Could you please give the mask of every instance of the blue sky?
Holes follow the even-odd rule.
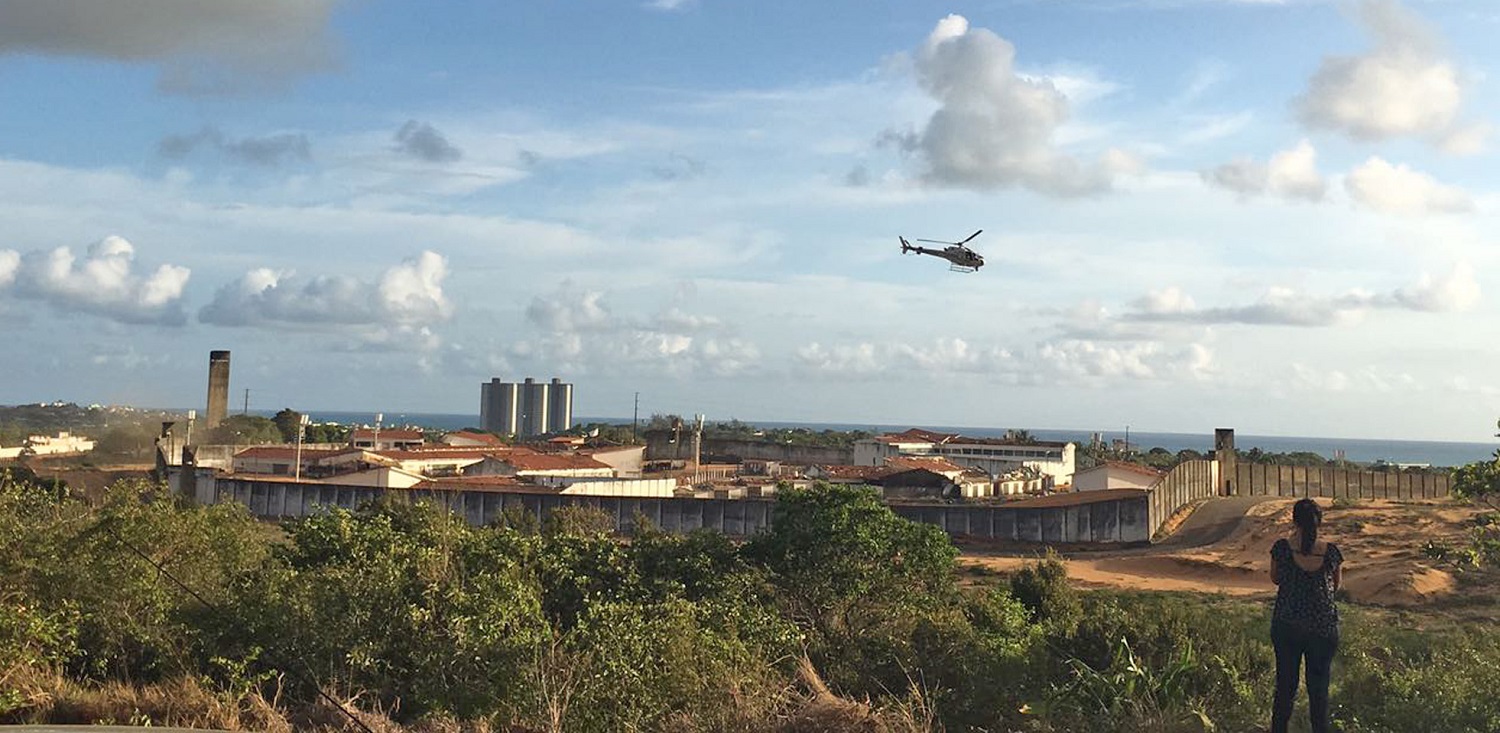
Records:
[[[106,5],[80,0],[0,0],[0,326],[10,347],[0,354],[0,403],[48,400],[188,406],[202,402],[210,348],[234,352],[233,389],[261,409],[472,412],[489,377],[561,376],[575,383],[578,415],[628,415],[637,390],[645,412],[705,413],[714,418],[1177,431],[1233,426],[1245,433],[1486,440],[1500,410],[1493,275],[1497,257],[1493,71],[1500,14],[1488,1],[1115,0],[950,2],[385,2],[381,0],[154,0]],[[899,254],[896,237],[959,238],[981,227],[982,272],[955,275],[936,259]]]

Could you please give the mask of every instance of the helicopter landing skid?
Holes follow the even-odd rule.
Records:
[[[978,268],[953,264],[949,268],[950,272],[969,273],[973,273],[978,271]]]

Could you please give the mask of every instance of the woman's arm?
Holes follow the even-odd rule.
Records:
[[[1342,585],[1343,568],[1341,563],[1334,567],[1332,575],[1332,579],[1333,589],[1336,591],[1340,589]]]

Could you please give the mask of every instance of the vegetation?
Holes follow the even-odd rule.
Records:
[[[871,432],[860,430],[814,430],[807,428],[764,428],[735,419],[727,421],[705,423],[703,432],[704,438],[750,441],[812,447],[851,448],[856,441],[874,436]],[[677,415],[654,414],[644,427],[650,432],[671,432],[681,435],[691,435],[692,422]]]
[[[555,512],[542,522],[513,512],[494,527],[474,527],[425,505],[390,504],[330,513],[276,527],[257,522],[239,505],[190,506],[143,482],[123,482],[92,506],[22,472],[0,479],[0,722],[105,722],[265,730],[350,729],[319,691],[354,707],[376,729],[567,731],[1240,731],[1263,729],[1273,677],[1265,605],[1186,595],[1077,592],[1056,559],[1044,558],[1016,575],[961,584],[951,543],[937,529],[900,520],[863,489],[822,486],[781,495],[772,529],[740,546],[711,533],[667,534],[645,527],[628,543],[608,535],[612,522],[588,507]],[[1405,630],[1382,615],[1349,607],[1333,697],[1341,731],[1496,730],[1500,716],[1500,635],[1485,627]]]
[[[283,443],[283,434],[277,423],[271,419],[253,415],[242,414],[228,416],[217,426],[208,432],[202,443],[212,445],[254,445]]]
[[[1470,537],[1466,545],[1458,546],[1428,541],[1423,550],[1428,557],[1446,562],[1460,569],[1465,569],[1500,565],[1500,450],[1496,450],[1491,460],[1472,463],[1452,470],[1452,493],[1455,497],[1484,505],[1494,511],[1478,516],[1470,530]]]

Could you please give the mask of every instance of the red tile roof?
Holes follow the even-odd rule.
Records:
[[[905,470],[916,469],[925,469],[942,473],[959,473],[965,471],[964,467],[957,465],[943,457],[915,456],[894,456],[886,459],[886,466]]]
[[[1007,507],[1026,508],[1035,508],[1078,505],[1133,498],[1149,497],[1150,493],[1148,489],[1110,489],[1106,490],[1060,493],[1040,497],[1009,501],[1003,505]]]
[[[588,456],[569,454],[517,454],[498,458],[519,471],[571,470],[580,469],[610,469],[611,467]]]
[[[508,477],[486,476],[487,477],[463,477],[436,479],[423,481],[410,488],[415,490],[438,491],[490,492],[514,494],[526,494],[559,495],[565,488],[560,486],[555,487],[529,483],[516,477]]]
[[[912,428],[900,433],[889,433],[876,437],[875,440],[887,443],[929,443],[940,444],[945,443],[960,436],[956,434],[939,433],[917,428]]]
[[[500,437],[486,433],[477,433],[466,431],[456,431],[448,433],[444,437],[445,441],[450,438],[454,438],[476,442],[486,446],[506,446],[507,444]]]
[[[262,460],[283,460],[296,461],[299,450],[294,446],[255,446],[243,450],[233,455],[235,459]],[[301,458],[303,462],[313,462],[347,454],[364,453],[363,449],[351,448],[323,449],[301,448]]]
[[[829,464],[815,467],[830,479],[843,480],[874,480],[895,472],[890,466],[868,466]]]
[[[494,457],[503,459],[518,455],[532,455],[536,452],[525,447],[459,446],[444,446],[440,447],[426,447],[418,449],[386,450],[375,452],[379,455],[396,460],[482,459],[488,457]]]
[[[1100,468],[1112,468],[1134,473],[1149,478],[1160,478],[1165,472],[1150,467],[1124,461],[1109,460],[1102,463],[1092,468],[1085,470],[1096,470]]]

